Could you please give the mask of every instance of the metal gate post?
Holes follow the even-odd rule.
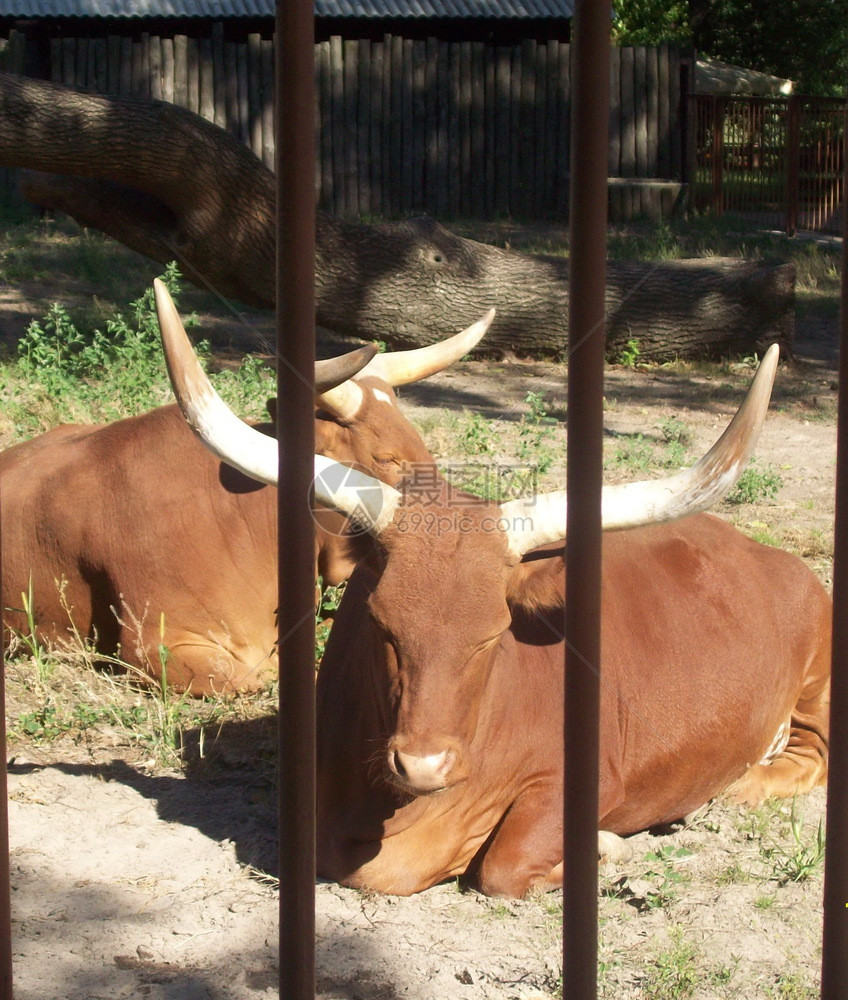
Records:
[[[280,914],[279,933],[279,995],[286,1000],[313,1000],[315,992],[315,730],[314,663],[315,562],[314,529],[309,503],[314,464],[314,361],[315,357],[314,274],[315,229],[314,148],[314,0],[277,0],[275,41],[277,217],[277,403],[280,482],[278,491],[279,597],[279,682],[278,755]]]
[[[786,161],[787,177],[787,200],[786,233],[791,236],[795,234],[797,228],[799,212],[800,152],[800,113],[799,98],[795,95],[791,95],[788,100],[787,143]]]
[[[821,1000],[844,1000],[848,995],[848,838],[848,613],[848,460],[848,203],[848,154],[843,163],[844,170],[842,214],[843,232],[841,290],[836,486],[833,586],[833,625],[829,760],[827,798]],[[848,146],[848,130],[843,142]]]
[[[711,166],[712,192],[712,210],[716,216],[721,216],[723,209],[723,182],[724,132],[726,109],[725,99],[713,96],[710,102],[710,106],[712,114],[712,162]]]
[[[567,514],[565,634],[566,654],[564,740],[563,995],[571,1000],[595,1000],[597,989],[598,909],[598,759],[600,678],[601,517],[607,208],[607,185],[611,10],[609,0],[581,0],[576,11],[572,71],[573,88],[571,162],[567,470],[568,503]]]
[[[6,714],[5,681],[5,638],[0,634],[0,1000],[12,1000],[13,994],[12,948],[11,936],[9,839],[7,781]],[[0,551],[0,563],[3,555]]]

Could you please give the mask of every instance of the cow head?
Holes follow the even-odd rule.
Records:
[[[315,499],[353,519],[376,540],[368,605],[371,641],[381,649],[377,659],[390,700],[384,765],[394,784],[410,795],[444,790],[468,777],[479,711],[511,623],[511,605],[521,602],[520,590],[527,581],[529,552],[566,536],[566,497],[563,490],[499,504],[455,492],[441,479],[437,488],[399,490],[316,455]],[[603,529],[623,529],[667,521],[707,509],[730,490],[747,464],[767,410],[778,357],[776,345],[767,351],[746,398],[722,436],[695,465],[665,479],[607,487],[602,496]],[[261,481],[277,483],[277,445],[240,422],[212,396],[193,400],[185,415],[191,424],[206,429],[206,443],[222,458]]]
[[[396,485],[406,477],[413,465],[433,463],[432,457],[418,434],[399,412],[394,388],[421,380],[448,367],[471,350],[480,341],[494,318],[493,309],[484,318],[460,333],[438,344],[415,350],[378,354],[354,377],[331,390],[316,396],[316,451],[320,454],[371,472],[388,485]]]
[[[399,485],[415,466],[432,464],[433,458],[417,431],[399,411],[394,389],[440,372],[472,350],[485,334],[496,313],[492,310],[481,320],[445,341],[419,349],[379,354],[372,345],[337,358],[316,362],[316,412],[315,441],[317,453],[361,470],[392,486]],[[214,392],[199,364],[165,285],[157,279],[154,283],[158,316],[168,370],[178,398],[191,399]],[[334,510],[318,509],[314,512],[318,528],[318,570],[325,583],[336,584],[347,577],[366,550],[362,540],[345,534],[346,517]]]

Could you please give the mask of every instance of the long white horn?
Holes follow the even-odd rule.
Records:
[[[484,336],[495,316],[495,310],[491,309],[484,317],[465,330],[439,343],[418,349],[378,354],[358,373],[359,377],[372,376],[379,378],[394,387],[418,381],[445,369],[473,349]],[[318,405],[325,409],[342,421],[352,421],[361,408],[364,398],[363,389],[354,381],[348,381],[320,395],[317,400]]]
[[[447,368],[473,349],[485,335],[495,317],[496,309],[490,309],[484,317],[461,332],[441,342],[418,349],[379,354],[360,372],[360,376],[371,375],[377,376],[395,387],[418,381]]]
[[[602,503],[602,525],[604,530],[621,529],[668,521],[709,509],[728,493],[744,470],[755,446],[768,408],[779,355],[778,345],[772,345],[765,354],[744,400],[731,422],[711,449],[693,466],[665,479],[604,487]],[[519,556],[543,544],[564,539],[566,535],[567,496],[564,490],[507,502],[501,505],[502,513],[507,522],[510,549]]]
[[[163,332],[167,329],[166,363],[175,395],[188,424],[204,445],[225,463],[251,478],[275,486],[279,483],[277,440],[261,433],[237,417],[218,395],[200,366],[180,321],[175,307],[164,285],[157,281],[155,287],[157,311]],[[376,479],[322,456],[315,455],[315,499],[349,517],[362,529],[377,536],[391,520],[402,496],[398,491]]]
[[[353,381],[348,380],[331,389],[316,396],[316,405],[332,414],[338,419],[344,421],[353,420],[362,406],[364,395],[362,388]],[[363,371],[370,367],[369,363]]]
[[[158,278],[153,280],[157,311],[166,359],[169,364],[174,360],[184,373],[193,373],[198,380],[206,380],[205,374],[200,367],[184,329],[182,322],[164,283]],[[316,392],[325,392],[348,381],[368,365],[377,353],[377,345],[368,344],[345,354],[315,362],[314,376]]]

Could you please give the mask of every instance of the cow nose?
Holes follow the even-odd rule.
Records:
[[[396,750],[389,752],[389,765],[391,770],[416,792],[425,792],[438,790],[446,787],[446,779],[455,761],[455,752],[446,750],[440,753],[424,756],[418,756]]]

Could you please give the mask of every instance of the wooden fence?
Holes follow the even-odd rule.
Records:
[[[380,42],[334,37],[316,44],[317,140],[316,190],[320,207],[333,213],[389,216],[424,211],[440,218],[507,216],[538,219],[566,217],[569,193],[570,101],[570,46],[563,42],[526,40],[512,47],[387,36]],[[222,24],[215,24],[209,38],[156,35],[52,38],[48,73],[55,82],[105,93],[139,95],[170,101],[194,111],[232,132],[271,168],[274,162],[273,40],[254,33],[243,42],[226,40]],[[680,181],[682,170],[681,58],[676,48],[665,47],[613,49],[609,158],[609,174],[617,180],[612,198],[616,214],[628,217],[650,209],[661,180]],[[7,43],[7,62],[23,64],[21,36]]]

